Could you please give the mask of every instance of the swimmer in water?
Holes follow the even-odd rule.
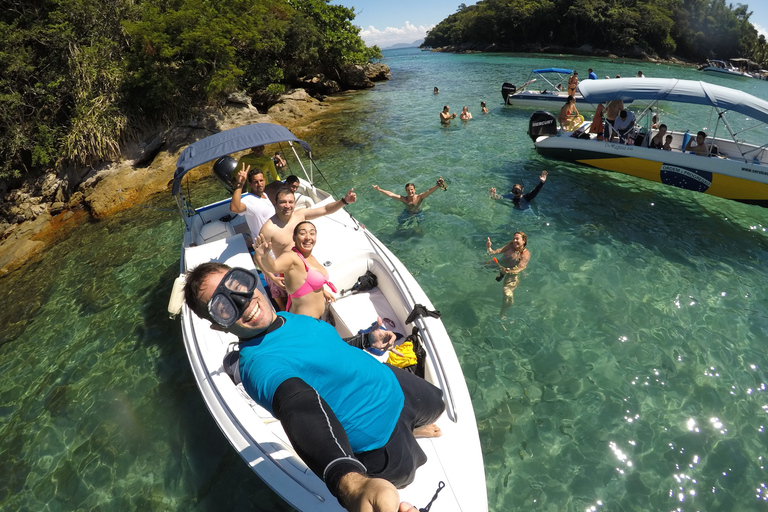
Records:
[[[512,240],[504,246],[498,249],[492,249],[492,243],[490,238],[487,238],[486,247],[488,255],[502,254],[502,262],[500,263],[494,259],[501,268],[500,273],[497,280],[503,280],[503,297],[500,315],[501,319],[504,320],[507,309],[513,304],[514,300],[513,294],[519,283],[519,274],[526,268],[531,256],[530,251],[526,248],[527,244],[527,237],[525,233],[521,232],[515,232]]]
[[[442,177],[439,177],[435,185],[424,192],[419,194],[416,193],[415,185],[412,182],[405,185],[406,195],[402,196],[387,190],[382,189],[377,185],[373,185],[374,189],[393,199],[397,200],[405,204],[406,210],[409,214],[414,215],[421,213],[423,200],[439,188],[443,188],[445,191],[445,185]]]

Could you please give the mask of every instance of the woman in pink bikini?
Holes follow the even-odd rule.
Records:
[[[292,313],[308,315],[320,319],[325,311],[326,302],[331,302],[335,300],[333,295],[324,288],[325,283],[335,293],[337,288],[328,280],[327,271],[311,254],[317,238],[315,225],[308,221],[304,221],[295,226],[293,236],[294,246],[290,251],[286,251],[275,260],[271,255],[271,244],[261,234],[256,240],[255,249],[261,257],[262,263],[267,271],[284,274],[286,288],[288,293],[287,310]]]

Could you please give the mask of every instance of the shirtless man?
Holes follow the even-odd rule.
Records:
[[[417,214],[421,212],[423,200],[439,188],[444,187],[444,182],[441,176],[439,177],[435,186],[430,188],[425,192],[418,194],[415,191],[415,185],[411,183],[406,184],[405,188],[406,192],[406,196],[399,195],[387,190],[382,189],[377,185],[373,185],[374,189],[393,199],[397,200],[405,204],[406,210],[411,214]]]
[[[445,105],[442,112],[440,114],[440,119],[441,123],[446,124],[450,124],[451,119],[455,119],[456,117],[456,113],[450,113],[449,105]]]
[[[344,206],[356,201],[356,195],[351,188],[344,197],[332,203],[315,208],[306,208],[295,211],[295,196],[289,187],[279,189],[276,198],[275,215],[265,222],[260,231],[259,235],[264,237],[271,245],[274,258],[278,258],[282,253],[289,250],[294,246],[293,233],[295,226],[301,222],[313,219],[336,212]],[[254,256],[255,262],[266,276],[272,296],[281,308],[285,309],[287,294],[285,290],[284,278],[266,271],[261,262],[258,252]]]
[[[706,136],[706,132],[702,131],[699,131],[696,136],[695,142],[693,139],[690,140],[684,149],[685,152],[691,152],[695,154],[705,156],[709,156],[709,148],[705,142]]]

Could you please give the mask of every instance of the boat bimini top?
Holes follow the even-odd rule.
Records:
[[[180,192],[181,180],[188,171],[196,167],[224,156],[255,147],[265,145],[283,142],[289,143],[295,152],[294,142],[300,145],[308,153],[311,162],[311,149],[308,143],[295,137],[289,130],[282,126],[269,123],[256,123],[223,131],[191,144],[184,149],[177,160],[172,189],[172,195],[177,196]]]
[[[701,81],[655,78],[623,78],[604,80],[587,80],[580,82],[578,87],[584,98],[591,103],[596,104],[618,99],[625,102],[639,100],[652,102],[661,101],[695,104],[714,107],[720,116],[727,111],[737,112],[768,125],[768,101],[756,97],[747,93]]]
[[[569,75],[573,73],[573,70],[561,68],[546,68],[544,69],[537,69],[532,71],[532,73],[538,74],[549,73],[568,74]]]

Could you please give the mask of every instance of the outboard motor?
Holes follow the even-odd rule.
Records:
[[[507,97],[510,95],[515,93],[517,89],[515,85],[510,83],[505,83],[502,85],[502,89],[501,91],[504,102],[507,103]]]
[[[234,192],[233,183],[234,174],[237,167],[237,160],[236,160],[230,156],[224,156],[217,159],[213,165],[214,174],[230,194]]]
[[[540,136],[555,136],[558,132],[558,125],[556,116],[547,111],[539,110],[531,115],[529,122],[529,128],[528,133],[534,143]]]

